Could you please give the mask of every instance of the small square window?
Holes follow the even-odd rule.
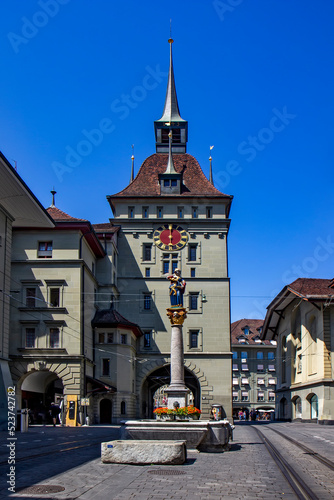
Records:
[[[233,401],[238,401],[238,393],[237,391],[233,391],[232,393]]]
[[[144,297],[144,310],[151,310],[151,298],[152,300],[151,294],[145,294]]]
[[[176,179],[172,179],[171,181],[171,185],[172,187],[176,187],[177,185],[177,180]]]
[[[258,385],[265,385],[265,382],[263,378],[258,378],[257,381]]]
[[[232,359],[238,359],[238,353],[234,351],[233,353],[232,351]]]
[[[120,339],[121,340],[121,344],[125,345],[126,343],[127,345],[127,335],[125,334],[121,334]]]
[[[264,392],[262,391],[258,391],[257,397],[257,401],[264,401]]]
[[[238,364],[233,364],[232,367],[232,371],[238,371]]]
[[[145,277],[150,277],[150,268],[145,268]]]
[[[262,364],[258,364],[257,367],[257,371],[260,372],[264,372],[264,365]]]
[[[108,358],[103,358],[102,361],[102,376],[106,376],[109,377],[110,371],[110,359]]]
[[[163,264],[163,274],[165,274],[169,273],[169,261],[164,261]]]
[[[148,218],[149,211],[148,207],[143,207],[143,211],[142,212],[143,218]]]
[[[198,207],[192,207],[192,218],[197,218],[198,216]]]
[[[26,307],[33,308],[36,306],[36,288],[34,287],[30,287],[26,289]]]
[[[134,207],[129,207],[128,210],[128,217],[132,219],[133,217],[134,219],[134,212],[135,214],[134,209]]]
[[[196,277],[196,268],[191,268],[191,272],[190,273],[192,278]]]
[[[59,307],[60,303],[60,289],[58,288],[50,288],[50,305],[53,307]]]
[[[248,401],[249,395],[248,397],[248,392],[242,392],[241,395],[241,400],[244,401]]]
[[[206,217],[208,218],[212,218],[212,207],[206,207]]]
[[[50,348],[59,348],[60,346],[60,333],[59,328],[50,328]]]
[[[178,218],[183,218],[184,216],[184,208],[182,207],[178,207]]]
[[[268,400],[271,401],[275,401],[275,393],[273,392],[269,392],[268,395]]]
[[[169,179],[165,179],[163,182],[164,187],[169,187],[170,185],[170,180]]]
[[[188,260],[191,261],[196,261],[197,259],[197,244],[189,244],[188,249]]]
[[[38,255],[37,253],[38,258],[51,258],[52,256],[52,241],[48,241],[46,242],[39,242],[38,247]]]
[[[114,336],[113,332],[109,332],[107,335],[107,343],[113,343],[114,341]]]
[[[190,348],[198,348],[198,331],[190,331]]]
[[[244,377],[241,379],[242,386],[243,385],[248,385],[249,383],[249,382],[248,378]]]
[[[143,260],[146,261],[151,261],[152,245],[150,244],[144,244],[143,247]]]
[[[198,300],[199,294],[197,293],[190,293],[189,296],[189,310],[197,310],[198,308]]]
[[[101,344],[105,343],[105,334],[104,332],[100,332],[98,335],[98,343],[102,343]]]
[[[161,207],[157,207],[157,218],[162,218],[163,216],[163,208]]]
[[[264,353],[262,351],[258,351],[257,354],[257,359],[260,360],[264,359]]]
[[[144,348],[150,348],[151,346],[151,337],[152,339],[151,331],[148,331],[144,332]]]
[[[268,382],[270,386],[271,385],[276,385],[276,380],[272,378],[269,378]]]
[[[238,385],[239,381],[238,383],[238,378],[235,378],[235,376],[232,380],[232,385]]]
[[[274,360],[275,357],[274,352],[270,352],[272,351],[268,352],[268,360]]]
[[[35,328],[26,328],[25,334],[26,332],[25,339],[25,347],[28,348],[35,348],[35,343],[36,337],[35,332]]]
[[[268,367],[268,371],[275,371],[275,365],[271,364],[269,364]]]
[[[249,370],[248,365],[249,364],[242,364],[241,367],[242,371],[248,371]]]

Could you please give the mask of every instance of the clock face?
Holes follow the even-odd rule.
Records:
[[[164,224],[155,230],[153,234],[153,239],[156,246],[162,250],[175,251],[182,249],[186,245],[188,241],[188,235],[186,231],[180,226],[176,224]]]

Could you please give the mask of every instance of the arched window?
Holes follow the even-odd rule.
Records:
[[[317,395],[313,394],[309,399],[310,407],[310,415],[311,419],[317,419],[318,417],[318,399]]]
[[[264,353],[261,351],[257,351],[257,359],[260,360],[264,359]]]
[[[233,353],[232,351],[232,359],[238,359],[238,353],[234,351]]]
[[[121,403],[121,415],[125,415],[126,413],[126,403],[127,402],[123,401]]]
[[[302,418],[302,401],[300,397],[296,397],[294,401],[295,409],[295,418]]]
[[[270,351],[269,351],[267,355],[268,360],[274,360],[275,357],[274,352]]]

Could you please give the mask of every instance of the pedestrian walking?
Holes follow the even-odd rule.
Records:
[[[50,412],[53,422],[53,426],[55,427],[57,422],[57,418],[61,410],[60,410],[59,406],[52,402],[51,405]]]

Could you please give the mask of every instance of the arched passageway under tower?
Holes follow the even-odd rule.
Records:
[[[147,376],[142,386],[141,397],[142,404],[141,411],[141,418],[153,418],[154,402],[154,395],[159,388],[170,384],[170,363],[156,369]],[[197,408],[201,408],[201,393],[199,381],[193,373],[185,367],[184,372],[184,379],[186,387],[190,390],[193,396],[193,403]]]

